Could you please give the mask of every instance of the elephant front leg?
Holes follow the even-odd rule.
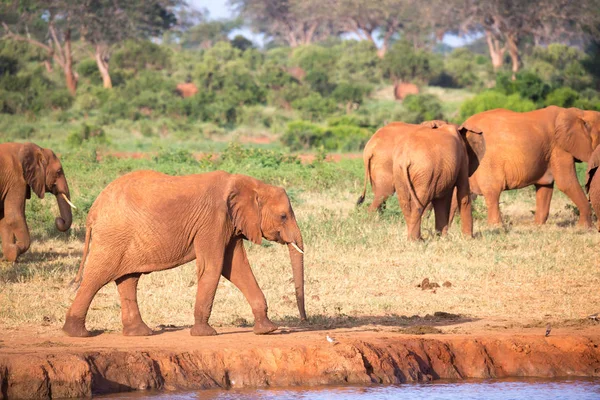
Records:
[[[208,324],[216,291],[223,267],[223,258],[215,257],[215,254],[223,254],[224,250],[213,250],[209,256],[201,256],[197,258],[198,281],[197,294],[194,313],[195,323],[192,327],[190,332],[192,336],[212,336],[217,334],[216,330]],[[197,250],[196,255],[201,254]]]
[[[587,198],[577,178],[575,167],[572,157],[569,155],[562,155],[561,157],[557,157],[558,159],[553,166],[555,181],[559,190],[563,191],[575,204],[579,210],[579,218],[578,225],[587,228],[592,228],[591,207]]]
[[[141,274],[139,273],[122,276],[115,281],[117,285],[118,291],[120,296],[122,313],[123,335],[128,336],[147,336],[152,335],[153,331],[143,322],[139,309],[137,299],[137,287]]]
[[[232,282],[242,293],[250,305],[255,319],[255,324],[253,330],[255,334],[267,334],[278,329],[277,325],[270,321],[267,315],[267,304],[264,295],[259,286],[251,269],[245,250],[242,239],[238,239],[229,244],[227,251],[222,274],[226,278]]]
[[[14,214],[7,214],[4,219],[0,228],[0,233],[2,241],[2,246],[4,258],[11,262],[15,262],[19,256],[27,251],[30,246],[30,236],[25,218]]]
[[[535,222],[537,225],[541,225],[545,224],[548,218],[549,214],[551,201],[553,193],[553,184],[549,184],[545,185],[535,184],[536,192],[536,201]]]

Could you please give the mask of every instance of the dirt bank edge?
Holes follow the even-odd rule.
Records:
[[[43,352],[31,351],[7,352],[0,354],[0,399],[87,397],[96,394],[135,390],[195,390],[212,388],[271,387],[377,383],[388,384],[446,379],[524,377],[596,377],[600,375],[600,336],[515,336],[505,337],[439,336],[431,337],[402,336],[369,340],[345,340],[335,344],[310,342],[305,345],[259,347],[243,349],[230,348],[198,349],[189,351],[150,349],[83,350],[50,348]]]

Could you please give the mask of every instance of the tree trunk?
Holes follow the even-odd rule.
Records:
[[[64,70],[66,81],[66,85],[71,95],[74,96],[76,95],[77,83],[77,77],[74,72],[72,66],[71,40],[71,33],[70,29],[67,29],[64,36]]]
[[[44,63],[44,65],[48,73],[52,73],[53,69],[50,60],[45,60]]]
[[[109,72],[109,65],[104,55],[105,53],[100,45],[96,45],[95,50],[95,57],[99,71],[101,75],[103,82],[103,87],[107,89],[112,88],[112,81]]]
[[[504,54],[506,49],[505,47],[500,47],[500,40],[494,38],[492,33],[486,30],[485,33],[494,71],[496,72],[502,67],[503,63]]]
[[[516,75],[519,70],[520,66],[520,60],[518,47],[517,40],[514,35],[507,35],[507,45],[509,53],[512,63],[512,81],[516,80]]]

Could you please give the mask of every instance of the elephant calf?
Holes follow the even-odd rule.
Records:
[[[247,176],[231,174],[221,171],[185,176],[170,176],[152,171],[137,171],[122,176],[107,186],[96,199],[88,214],[83,257],[75,280],[80,286],[73,303],[67,313],[63,329],[70,336],[90,336],[85,327],[86,316],[93,297],[107,283],[115,280],[121,301],[123,334],[134,336],[150,335],[153,331],[142,321],[137,302],[137,285],[142,274],[169,269],[196,260],[197,270],[197,294],[194,313],[195,322],[190,333],[197,336],[216,335],[215,331],[208,323],[218,283],[221,275],[238,287],[250,304],[255,318],[254,333],[265,334],[278,329],[267,317],[266,300],[254,277],[244,247],[243,238],[259,244],[265,239],[288,245],[300,318],[305,321],[303,263],[303,240],[285,189],[269,185]]]
[[[56,228],[63,233],[70,228],[72,221],[72,213],[70,207],[74,207],[70,201],[69,187],[61,163],[52,150],[39,147],[33,143],[2,143],[0,147],[0,234],[4,258],[10,261],[16,261],[18,257],[29,249],[30,243],[30,237],[25,215],[26,200],[31,197],[31,189],[42,200],[47,192],[55,195],[61,215],[55,219]]]
[[[448,227],[454,187],[456,187],[458,206],[461,214],[462,232],[472,237],[472,216],[469,183],[469,177],[476,169],[485,152],[485,143],[480,132],[451,124],[447,124],[436,128],[422,127],[399,139],[394,149],[393,162],[393,179],[400,206],[405,217],[408,233],[408,238],[412,240],[421,239],[421,218],[426,207],[432,202],[434,208],[436,224],[436,230],[442,234],[446,234]]]

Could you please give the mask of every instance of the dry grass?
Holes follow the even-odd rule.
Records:
[[[405,228],[395,199],[390,199],[387,212],[380,216],[368,215],[364,209],[356,210],[354,204],[359,188],[297,193],[295,209],[304,233],[306,248],[306,295],[307,311],[316,324],[345,323],[356,326],[367,324],[387,324],[399,315],[425,315],[440,311],[456,313],[475,318],[494,318],[525,323],[543,319],[560,320],[579,318],[598,311],[600,274],[596,260],[600,234],[572,227],[576,218],[565,196],[557,192],[553,200],[551,215],[547,225],[539,228],[533,225],[534,195],[532,189],[503,194],[502,207],[507,225],[502,229],[488,228],[483,219],[481,198],[477,200],[474,241],[462,238],[455,224],[447,238],[432,237],[433,217],[427,218],[424,224],[425,242],[414,243],[406,241]],[[0,263],[0,329],[8,329],[24,324],[59,328],[74,296],[67,284],[74,276],[80,259],[82,239],[73,238],[66,241],[51,239],[33,241],[32,248],[18,264]],[[139,293],[141,312],[146,322],[153,327],[163,324],[180,326],[193,324],[193,307],[196,291],[194,262],[174,270],[146,275],[141,279]],[[297,317],[290,266],[286,248],[275,243],[261,246],[247,245],[255,274],[267,298],[272,319],[285,324],[294,324]],[[214,326],[252,324],[250,308],[237,289],[227,281],[221,280],[210,320]],[[88,316],[87,328],[117,330],[121,328],[119,298],[114,284],[109,284],[96,296]],[[448,280],[453,286],[424,291],[415,286],[426,277],[440,284]]]

